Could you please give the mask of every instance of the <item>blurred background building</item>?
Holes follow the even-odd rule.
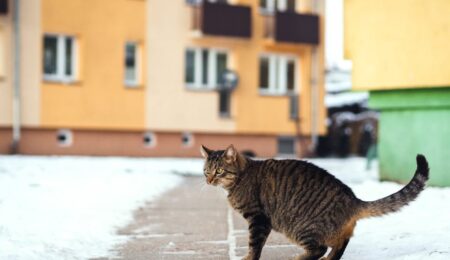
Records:
[[[424,153],[430,161],[431,177],[430,183],[434,185],[446,186],[450,185],[449,165],[450,151],[450,73],[450,0],[344,0],[345,24],[345,56],[353,62],[352,81],[353,89],[370,91],[369,106],[380,111],[379,131],[378,138],[379,143],[380,175],[384,179],[407,181],[414,170],[413,157],[416,153]]]
[[[319,135],[325,135],[326,110],[324,104],[324,1],[278,0],[191,1],[143,0],[38,0],[34,1],[2,0],[0,23],[0,152],[5,153],[152,156],[198,156],[198,146],[203,143],[214,148],[222,148],[232,143],[242,150],[261,156],[301,156],[314,151]],[[235,76],[236,89],[230,86],[225,75]]]
[[[420,152],[428,156],[432,167],[431,184],[450,185],[448,174],[450,119],[450,48],[450,0],[192,0],[178,1],[156,0],[0,0],[0,153],[150,156],[197,156],[200,143],[219,149],[232,143],[249,154],[265,157],[280,156],[364,156],[378,145],[382,178],[405,181],[413,170],[412,156]]]

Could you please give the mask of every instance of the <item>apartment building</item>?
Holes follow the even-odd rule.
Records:
[[[1,98],[7,101],[0,104],[5,112],[0,115],[2,152],[8,152],[13,142],[11,134],[14,123],[13,114],[17,117],[20,123],[20,141],[16,150],[23,154],[128,154],[127,149],[133,146],[131,139],[136,136],[136,143],[141,144],[141,133],[145,127],[145,72],[146,61],[145,42],[146,0],[122,0],[66,1],[52,0],[18,1],[10,0],[8,12],[4,18],[8,34],[3,40],[4,51],[8,56],[3,59],[6,64],[8,72],[2,80]],[[11,97],[14,90],[14,84],[18,84],[20,103],[17,108],[12,105]],[[19,50],[15,53],[14,46],[19,46]],[[13,23],[15,14],[17,22]],[[18,70],[12,71],[15,66]]]
[[[259,156],[301,155],[310,149],[316,137],[325,132],[325,110],[323,104],[323,31],[320,1],[261,1],[257,0],[227,1],[109,0],[53,0],[19,1],[9,0],[5,14],[1,14],[0,41],[0,54],[3,64],[0,68],[0,152],[8,153],[15,144],[16,151],[23,154],[63,154],[149,156],[197,156],[200,143],[215,148],[223,147],[232,143],[241,150],[251,151]],[[238,78],[230,88],[227,76]],[[13,99],[15,93],[19,93],[19,98]]]
[[[450,0],[346,0],[344,5],[345,15],[345,55],[353,61],[353,89],[370,91],[369,106],[380,111],[378,145],[380,164],[380,175],[384,179],[408,182],[416,167],[414,159],[417,153],[423,153],[429,160],[431,171],[429,184],[443,186],[450,186],[448,170],[450,153],[448,137],[450,133],[450,51],[449,47],[450,31]]]
[[[180,155],[196,155],[200,143],[215,148],[222,148],[232,143],[242,150],[249,150],[260,156],[275,156],[281,154],[301,155],[310,149],[312,137],[325,133],[325,110],[323,104],[323,33],[320,1],[270,1],[250,0],[228,1],[187,1],[175,4],[167,1],[148,0],[147,40],[149,44],[148,67],[147,115],[146,121],[159,143],[158,133],[171,132],[171,137],[165,134],[164,138],[173,139]],[[225,102],[217,89],[221,84],[221,75],[228,70],[235,72],[239,78],[239,83]]]

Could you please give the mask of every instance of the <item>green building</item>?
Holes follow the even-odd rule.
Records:
[[[411,178],[415,169],[415,155],[420,152],[428,158],[431,171],[430,185],[439,186],[450,186],[450,17],[450,0],[344,0],[345,57],[353,61],[352,83],[354,90],[370,91],[369,106],[380,111],[378,150],[380,165],[380,175],[382,179],[406,182]]]

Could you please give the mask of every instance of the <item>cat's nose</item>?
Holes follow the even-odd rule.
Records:
[[[208,176],[206,179],[207,184],[211,184],[213,180],[213,176]]]

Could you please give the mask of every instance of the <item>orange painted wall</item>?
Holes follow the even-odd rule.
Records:
[[[41,104],[41,126],[51,127],[85,128],[108,129],[143,129],[145,125],[145,88],[144,84],[136,88],[127,88],[124,83],[124,46],[127,41],[137,41],[142,51],[141,55],[142,65],[142,82],[145,83],[145,38],[146,0],[98,0],[80,1],[42,0],[42,33],[57,33],[75,36],[78,41],[78,63],[79,77],[75,83],[63,84],[52,82],[42,81]]]

